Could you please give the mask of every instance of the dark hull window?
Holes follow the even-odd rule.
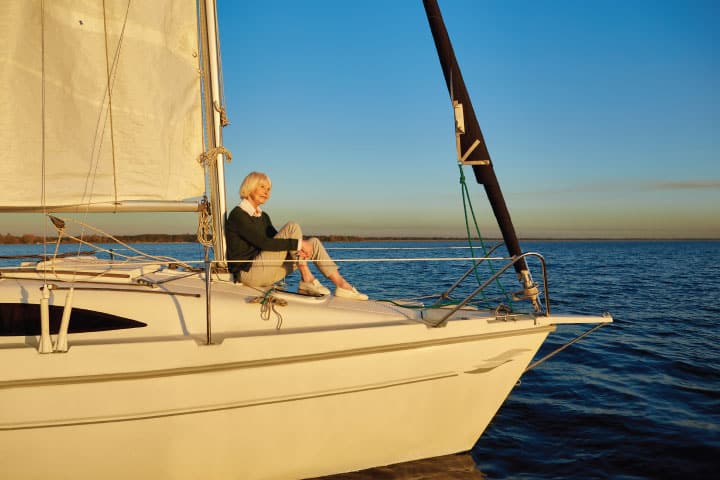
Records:
[[[0,303],[0,336],[17,336],[40,335],[40,306],[36,304],[8,303]],[[69,333],[80,333],[146,327],[145,323],[105,313],[83,309],[73,308],[70,318]],[[52,334],[57,334],[60,326],[63,310],[62,306],[49,306],[50,330]]]

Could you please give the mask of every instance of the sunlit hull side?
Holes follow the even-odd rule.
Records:
[[[227,282],[213,282],[212,297],[213,345],[206,345],[204,279],[194,276],[162,285],[167,294],[154,293],[158,288],[103,285],[99,290],[75,290],[73,308],[109,312],[148,324],[146,328],[70,334],[68,353],[38,354],[36,336],[0,338],[0,462],[8,478],[217,478],[305,478],[442,455],[470,449],[495,414],[550,331],[555,330],[549,319],[527,316],[505,319],[473,311],[463,311],[444,328],[432,328],[418,320],[419,311],[375,302],[353,302],[335,298],[318,300],[284,294],[286,304],[275,307],[283,317],[279,330],[277,317],[261,320],[259,304],[250,302],[259,292]],[[38,303],[39,281],[9,278],[0,278],[0,301]],[[65,304],[65,290],[55,290],[50,303]]]

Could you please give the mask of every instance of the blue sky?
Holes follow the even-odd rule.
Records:
[[[516,227],[521,236],[584,237],[720,237],[720,64],[718,59],[720,3],[713,1],[509,1],[447,0],[439,3]],[[237,201],[237,186],[249,170],[266,171],[274,181],[273,196],[266,206],[277,224],[293,218],[315,233],[392,234],[463,234],[464,225],[449,101],[421,0],[348,2],[329,1],[219,2],[226,93],[232,125],[225,130],[225,142],[234,154],[227,181],[230,203]],[[488,211],[482,187],[472,184],[473,203],[478,212]],[[483,232],[489,236],[497,232],[489,215],[481,214]]]
[[[444,0],[440,6],[519,237],[559,237],[720,238],[720,28],[720,1],[643,0],[593,1]],[[308,233],[378,235],[463,235],[464,228],[450,104],[421,0],[374,0],[242,1],[218,0],[225,92],[231,125],[224,130],[225,145],[234,155],[227,169],[228,203],[238,203],[238,186],[249,170],[265,171],[273,180],[273,195],[265,207],[277,225],[293,219]],[[148,217],[113,217],[134,224],[117,227],[115,233],[138,233],[150,231],[194,232],[195,220],[185,215],[170,216],[164,224]],[[469,184],[484,236],[497,234],[481,185]]]

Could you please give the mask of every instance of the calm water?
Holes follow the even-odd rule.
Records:
[[[560,242],[528,244],[524,248],[541,250],[548,260],[555,311],[582,313],[612,312],[616,323],[603,328],[523,377],[521,385],[515,389],[472,452],[482,471],[490,478],[677,478],[714,478],[720,470],[720,299],[715,285],[720,257],[720,242]],[[540,353],[551,349],[582,328],[570,327],[550,336]]]
[[[471,453],[487,479],[531,479],[596,478],[607,479],[716,478],[720,469],[720,298],[718,289],[720,242],[523,242],[524,250],[542,252],[548,264],[553,312],[598,314],[609,310],[616,320],[535,369],[525,374]],[[374,264],[341,262],[343,273],[363,291],[375,298],[406,297],[414,292],[435,293],[450,285],[466,268],[460,263],[429,263],[411,262]],[[438,250],[440,246],[457,246],[463,243],[390,242],[330,244],[332,257],[340,259],[403,257],[470,257],[468,249]],[[202,257],[202,248],[187,244],[141,245],[142,250],[186,259]],[[550,336],[538,355],[548,353],[583,331],[584,327],[566,326]],[[432,250],[396,250],[387,251],[343,249],[350,247],[428,247]],[[28,251],[26,247],[0,246],[0,255],[10,255]],[[504,282],[509,291],[516,287],[509,277]]]

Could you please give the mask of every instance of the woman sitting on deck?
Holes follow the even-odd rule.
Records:
[[[229,267],[236,280],[250,286],[266,287],[284,278],[297,268],[301,272],[302,279],[297,292],[315,295],[326,295],[331,292],[315,278],[306,261],[311,260],[324,276],[336,285],[335,296],[357,300],[368,300],[367,295],[360,293],[342,277],[337,266],[329,256],[318,238],[304,239],[299,224],[290,221],[278,231],[274,227],[267,213],[259,208],[270,198],[271,182],[266,173],[252,172],[244,180],[240,188],[241,203],[231,211],[226,223],[227,255],[228,260],[245,260],[249,262],[230,262]]]

